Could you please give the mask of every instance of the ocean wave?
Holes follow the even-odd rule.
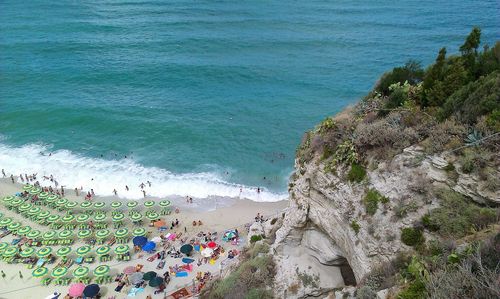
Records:
[[[139,185],[144,182],[147,196],[163,198],[169,196],[189,196],[197,198],[218,197],[238,197],[261,202],[269,202],[282,200],[287,198],[287,193],[274,193],[264,188],[259,194],[256,187],[226,182],[218,174],[209,172],[178,174],[156,167],[146,167],[131,159],[109,160],[87,157],[65,150],[50,151],[50,147],[38,144],[31,144],[20,147],[16,147],[0,144],[0,168],[4,169],[8,175],[13,174],[20,183],[19,174],[37,174],[37,178],[41,185],[48,186],[54,183],[42,177],[52,177],[70,193],[75,188],[86,190],[93,189],[96,195],[105,196],[113,196],[113,189],[117,189],[119,197],[129,199],[139,199],[144,197]],[[147,186],[147,181],[152,182],[151,187]],[[125,186],[129,187],[129,191],[125,191]]]

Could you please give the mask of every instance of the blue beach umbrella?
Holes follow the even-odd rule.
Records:
[[[138,236],[133,238],[133,244],[137,246],[141,246],[141,247],[145,245],[147,242],[147,238],[143,236]]]
[[[156,246],[156,244],[154,242],[150,241],[146,243],[142,248],[142,250],[146,251],[150,251],[154,249]]]
[[[83,293],[86,297],[92,297],[96,296],[99,292],[100,291],[100,287],[96,284],[89,284],[91,285],[87,285],[84,290]]]

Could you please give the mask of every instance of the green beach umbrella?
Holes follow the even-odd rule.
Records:
[[[11,206],[17,206],[21,205],[24,201],[22,199],[18,198],[14,198],[10,203]]]
[[[54,268],[51,273],[51,276],[55,278],[59,278],[62,277],[67,274],[68,270],[68,268],[66,267],[56,267],[58,268]]]
[[[139,213],[135,213],[131,215],[130,218],[131,220],[135,222],[138,221],[142,220],[143,219],[143,215]]]
[[[10,223],[7,227],[8,230],[12,231],[16,230],[21,227],[21,223],[17,222],[12,222],[14,223]]]
[[[98,230],[95,234],[96,237],[99,238],[106,238],[108,235],[109,237],[110,231],[106,229],[101,229],[103,230]]]
[[[122,245],[118,245],[114,250],[115,253],[119,255],[122,255],[127,253],[128,251],[129,253],[129,247],[128,245],[120,244]]]
[[[41,199],[43,199],[47,198],[50,194],[47,192],[41,192],[38,197]]]
[[[81,214],[76,217],[76,221],[80,223],[88,221],[90,218],[90,216],[86,214]]]
[[[84,209],[87,209],[91,207],[92,205],[92,203],[88,201],[83,201],[85,202],[80,203],[80,207]]]
[[[96,254],[100,256],[105,255],[106,255],[111,251],[111,247],[107,245],[104,245],[96,249]]]
[[[32,230],[26,234],[26,237],[32,239],[37,237],[41,235],[41,232],[38,230]]]
[[[145,201],[144,204],[145,207],[150,208],[154,206],[155,204],[155,202],[151,200],[147,200],[149,201]]]
[[[106,265],[101,265],[97,267],[96,267],[93,272],[95,276],[100,277],[107,275],[109,273],[110,267]]]
[[[45,232],[42,236],[42,238],[45,240],[51,240],[55,238],[56,236],[56,232],[54,231],[49,231]]]
[[[35,249],[31,247],[28,247],[24,249],[18,254],[22,257],[30,257],[34,254],[35,250]]]
[[[143,228],[137,228],[133,230],[133,235],[136,236],[145,236],[146,232],[147,231]]]
[[[32,276],[35,277],[40,277],[44,276],[48,273],[48,269],[45,267],[39,267],[32,271]]]
[[[57,199],[56,204],[59,206],[65,206],[68,202],[69,201],[65,198],[62,198],[58,200]]]
[[[168,200],[163,200],[159,202],[159,206],[162,207],[166,207],[170,206],[171,202]]]
[[[7,196],[3,198],[3,201],[6,202],[10,202],[16,198],[13,196]]]
[[[112,220],[113,222],[117,222],[123,220],[125,216],[124,215],[123,213],[117,213],[112,216]]]
[[[9,246],[10,245],[6,242],[0,242],[0,250],[3,250]]]
[[[28,211],[27,213],[30,215],[36,215],[40,213],[41,209],[40,207],[31,207]]]
[[[90,236],[91,236],[92,232],[91,230],[82,230],[78,232],[77,236],[81,239],[86,238]]]
[[[51,254],[52,252],[52,248],[50,247],[44,247],[40,249],[36,252],[36,255],[41,258],[44,257],[45,257]]]
[[[41,188],[40,188],[34,187],[36,188],[33,188],[28,192],[32,195],[36,195],[42,192]]]
[[[22,204],[18,207],[19,211],[26,211],[28,210],[33,206],[29,203],[24,203]]]
[[[75,218],[75,216],[70,214],[68,214],[64,216],[61,219],[62,222],[68,223],[72,222]]]
[[[11,257],[15,255],[19,252],[18,248],[14,246],[13,246],[6,248],[3,253],[3,256],[6,257]]]
[[[44,219],[50,216],[50,212],[46,210],[43,210],[39,212],[37,216],[38,219]]]
[[[76,250],[76,253],[81,256],[87,255],[91,250],[91,247],[89,245],[85,245],[80,247]]]
[[[22,235],[24,235],[31,231],[32,228],[29,226],[24,226],[22,227],[17,230],[17,234]]]
[[[126,228],[123,228],[116,230],[114,234],[116,236],[114,237],[121,238],[127,236],[128,232],[128,229]]]
[[[111,203],[111,207],[114,209],[120,208],[122,206],[122,202],[116,201],[115,201]]]
[[[151,212],[147,214],[146,217],[151,220],[156,220],[160,218],[158,217],[160,217],[158,213],[154,212]]]
[[[130,201],[127,203],[127,207],[129,208],[133,208],[137,207],[138,203],[137,201]]]
[[[64,239],[71,237],[73,235],[73,231],[69,230],[63,230],[58,234],[59,238]]]
[[[67,207],[65,208],[71,209],[76,208],[74,207],[78,206],[78,203],[73,201],[68,201],[65,206]]]
[[[56,255],[60,257],[65,257],[72,251],[71,247],[64,246],[66,247],[62,247],[57,250]]]
[[[12,218],[4,218],[0,220],[0,226],[6,226],[12,222]]]
[[[32,189],[34,186],[33,186],[29,184],[25,184],[22,188],[24,191],[28,191]]]
[[[52,195],[49,195],[46,199],[47,202],[52,203],[50,202],[55,202],[58,198],[58,196],[54,194],[50,194]]]
[[[98,222],[101,222],[106,220],[107,218],[106,214],[100,213],[95,215],[94,216],[94,220]]]
[[[89,268],[85,266],[79,266],[73,271],[73,275],[78,278],[79,278],[86,276],[89,272]]]
[[[54,215],[51,215],[47,217],[47,221],[50,223],[54,223],[60,220],[61,217],[58,215],[52,214]]]
[[[101,209],[105,207],[105,203],[103,202],[96,202],[93,204],[94,208]]]

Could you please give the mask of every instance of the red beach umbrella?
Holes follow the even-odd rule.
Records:
[[[209,242],[208,242],[207,246],[212,249],[218,246],[217,245],[215,242],[211,241]]]
[[[83,292],[85,288],[85,284],[81,283],[75,283],[70,286],[68,294],[72,297],[78,297],[82,296]]]

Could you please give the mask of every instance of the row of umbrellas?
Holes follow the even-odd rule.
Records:
[[[34,248],[30,247],[25,248],[20,252],[18,247],[14,246],[8,246],[8,244],[3,241],[0,245],[0,251],[4,251],[0,254],[4,257],[12,257],[18,254],[22,257],[30,257],[34,254],[38,257],[42,258],[50,255],[54,250],[50,247],[43,247],[36,251]],[[114,253],[118,255],[122,255],[128,253],[130,250],[129,245],[121,244],[114,248]],[[84,256],[90,253],[92,249],[89,245],[84,245],[76,249],[76,254],[80,256]],[[101,256],[109,254],[111,251],[111,247],[107,245],[99,246],[95,251],[97,255]],[[55,254],[61,257],[67,257],[71,252],[73,248],[65,246],[58,249]]]
[[[93,274],[97,277],[102,277],[108,275],[110,271],[110,267],[107,265],[99,265],[93,270]],[[84,266],[79,266],[73,270],[72,275],[77,278],[87,277],[90,271],[88,267]],[[53,269],[50,273],[52,277],[56,278],[60,278],[68,274],[68,267],[60,266]],[[39,267],[32,271],[32,276],[38,278],[46,275],[50,272],[47,267]]]

